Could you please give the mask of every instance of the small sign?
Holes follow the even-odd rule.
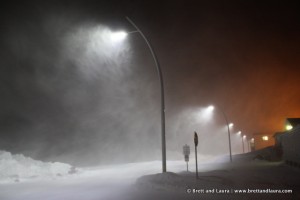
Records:
[[[190,155],[190,146],[188,146],[187,144],[183,146],[183,154],[186,155]]]
[[[184,157],[187,167],[187,172],[188,170],[188,166],[190,151],[190,145],[189,147],[186,143],[183,147],[183,151]]]
[[[184,158],[185,158],[185,162],[188,162],[189,160],[189,155],[185,155]]]
[[[195,146],[198,146],[198,136],[195,130],[194,135],[194,140]]]

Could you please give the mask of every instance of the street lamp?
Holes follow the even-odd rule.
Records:
[[[242,137],[243,150],[243,153],[245,153],[244,144],[244,138],[246,138],[246,135],[245,135],[243,136]]]
[[[237,134],[241,136],[242,140],[242,152],[245,153],[244,150],[244,142],[243,137],[241,133],[243,132],[239,131]]]
[[[162,172],[166,172],[166,148],[165,129],[165,108],[164,89],[164,84],[162,72],[158,59],[151,44],[147,38],[134,22],[128,17],[126,17],[127,20],[136,30],[130,33],[137,32],[142,36],[142,37],[146,43],[150,51],[153,58],[154,62],[155,63],[159,79],[160,84],[161,102],[161,132],[162,152]],[[113,37],[117,39],[117,40],[126,37],[127,33],[123,32],[119,32],[118,34]]]
[[[247,140],[247,145],[248,143],[247,147],[248,145],[248,152],[251,152],[250,140]]]
[[[115,32],[110,35],[111,40],[114,42],[118,42],[123,40],[127,37],[128,33],[124,31],[117,31],[119,32]]]
[[[210,111],[213,111],[214,110],[214,106],[210,105],[210,107],[209,105],[207,109]]]
[[[228,119],[225,113],[222,109],[219,108],[219,109],[222,113],[226,122],[227,127],[228,131],[228,138],[229,144],[229,148],[230,162],[232,162],[232,156],[231,143],[230,130],[231,126],[232,128],[234,124],[233,123],[229,123],[228,120]],[[207,108],[210,109],[211,111],[214,110],[214,106],[211,105]]]

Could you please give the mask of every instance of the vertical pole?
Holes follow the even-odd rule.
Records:
[[[244,144],[244,137],[242,135],[242,141],[243,149],[243,153],[245,153]]]
[[[186,162],[187,166],[187,173],[188,171],[188,162]]]
[[[162,172],[166,172],[166,147],[165,128],[165,108],[164,89],[164,84],[162,72],[159,61],[150,42],[140,29],[137,26],[129,17],[126,17],[126,18],[133,27],[137,30],[144,40],[148,46],[149,49],[155,63],[159,79],[160,84],[160,88],[161,96],[160,94],[161,100],[161,134],[162,152]]]
[[[196,166],[196,179],[198,179],[199,178],[198,173],[198,169],[197,156],[197,146],[195,146],[195,152]]]
[[[195,152],[196,166],[196,179],[198,179],[198,169],[197,156],[197,152],[198,140],[198,136],[195,130],[194,135]]]
[[[231,143],[230,130],[229,123],[227,117],[225,113],[222,109],[220,109],[225,119],[227,125],[228,131],[228,136],[229,148],[230,162],[232,162],[232,158]]]
[[[251,146],[250,145],[250,141],[247,141],[248,145],[248,152],[250,152]]]
[[[229,147],[230,158],[230,162],[232,162],[232,157],[231,144],[230,130],[230,128],[228,122],[227,123],[228,133]]]

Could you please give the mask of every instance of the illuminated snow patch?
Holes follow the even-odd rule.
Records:
[[[75,170],[71,165],[57,162],[52,163],[50,162],[46,162],[38,161],[20,154],[12,155],[11,153],[4,151],[0,151],[0,182],[16,182],[33,179],[52,179],[62,177],[69,174],[73,173]]]

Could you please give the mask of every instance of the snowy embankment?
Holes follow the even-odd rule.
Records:
[[[56,162],[53,163],[47,162],[38,161],[20,154],[12,155],[11,153],[4,151],[0,151],[0,183],[11,182],[17,182],[24,181],[32,179],[54,179],[68,175],[73,173],[77,170],[75,168],[68,164]]]
[[[145,200],[152,199],[178,200],[185,199],[254,199],[282,199],[293,200],[300,199],[300,182],[299,184],[300,173],[299,169],[289,167],[280,162],[271,162],[255,160],[255,161],[240,163],[234,163],[222,166],[222,169],[204,172],[199,172],[199,177],[197,180],[195,172],[188,172],[174,173],[170,172],[144,176],[137,180],[136,185],[139,191],[143,191],[144,194],[139,194],[139,197],[146,196]]]
[[[137,200],[141,199],[146,200],[161,199],[168,200],[197,199],[268,199],[300,199],[300,185],[299,181],[300,173],[299,169],[290,167],[285,165],[281,162],[271,162],[255,159],[257,152],[262,156],[262,151],[241,155],[235,155],[233,158],[233,163],[229,163],[229,157],[227,156],[198,160],[199,179],[195,179],[195,162],[192,155],[188,166],[189,172],[186,172],[186,164],[183,160],[173,161],[167,161],[168,173],[161,173],[161,161],[153,161],[91,167],[87,168],[81,168],[78,173],[71,175],[69,174],[75,171],[70,165],[61,163],[47,163],[31,159],[22,155],[12,155],[8,152],[0,151],[0,200],[18,200],[22,199],[39,200],[122,200]],[[292,190],[292,194],[288,193],[282,194],[255,194],[245,193],[241,194],[235,193],[235,190],[249,190],[253,191],[270,189],[273,190]]]
[[[234,155],[232,163],[228,162],[221,162],[229,159],[226,157],[220,157],[214,161],[221,161],[214,164],[200,164],[199,169],[199,177],[197,180],[195,171],[175,173],[171,172],[154,174],[141,177],[136,181],[136,186],[139,190],[144,192],[137,197],[148,197],[142,199],[163,199],[167,200],[192,199],[248,199],[289,199],[293,200],[300,199],[300,185],[299,181],[300,175],[300,170],[297,168],[293,168],[286,165],[281,161],[273,162],[263,160],[256,155],[270,155],[271,148],[267,148],[262,150],[246,154]]]

